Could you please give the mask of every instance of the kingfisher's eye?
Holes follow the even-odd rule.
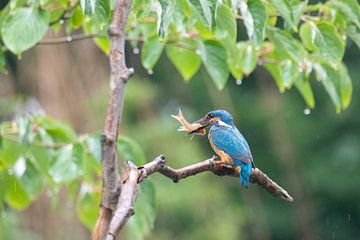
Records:
[[[207,116],[207,118],[213,118],[213,114],[211,113],[210,112]]]

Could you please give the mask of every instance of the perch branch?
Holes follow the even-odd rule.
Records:
[[[221,164],[219,161],[215,161],[215,157],[178,169],[174,169],[167,165],[164,155],[160,155],[150,162],[138,168],[131,162],[127,162],[127,166],[123,175],[126,178],[123,182],[123,186],[118,203],[118,207],[110,224],[109,231],[106,240],[114,240],[128,220],[134,214],[133,207],[136,199],[138,186],[145,178],[157,172],[171,179],[175,182],[179,181],[190,176],[205,172],[211,172],[219,176],[226,176],[239,177],[239,173],[230,166]],[[250,176],[250,182],[258,185],[267,191],[275,197],[282,199],[289,202],[293,202],[293,198],[286,191],[259,169],[255,167]]]
[[[121,119],[123,107],[124,92],[125,84],[134,72],[133,68],[127,68],[125,61],[125,29],[131,4],[131,0],[117,0],[112,22],[109,27],[110,51],[110,67],[111,71],[110,80],[110,90],[106,117],[103,132],[101,138],[102,168],[102,196],[99,216],[93,234],[93,240],[102,240],[106,235],[113,211],[115,211],[121,189],[118,171],[118,159],[116,146],[116,142],[118,134],[118,129]]]

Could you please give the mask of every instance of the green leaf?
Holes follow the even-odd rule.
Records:
[[[318,80],[321,81],[332,100],[336,108],[336,111],[339,112],[341,111],[341,99],[339,86],[340,88],[339,81],[339,73],[328,64],[327,63],[323,63],[321,64],[315,64],[314,67],[316,74]]]
[[[110,0],[97,0],[93,2],[95,2],[94,9],[94,19],[95,21],[100,27],[101,28],[107,27],[108,24],[110,19]]]
[[[256,46],[260,46],[258,45],[263,41],[265,34],[265,30],[267,22],[267,15],[265,9],[265,8],[260,0],[249,0],[248,3],[248,7],[251,14],[254,20],[254,34],[250,36],[248,31],[249,38],[255,42]]]
[[[14,169],[15,174],[20,180],[24,188],[28,194],[30,200],[32,200],[36,199],[41,192],[43,188],[44,184],[43,181],[42,176],[29,159],[22,158],[17,161],[17,164],[15,164]],[[25,167],[26,165],[26,168],[22,174],[22,160]],[[16,174],[17,172],[20,174]]]
[[[199,0],[199,2],[203,11],[205,17],[209,27],[211,28],[212,26],[212,15],[209,4],[209,1],[205,0]]]
[[[280,74],[280,70],[277,64],[269,63],[264,63],[264,67],[268,70],[274,79],[281,93],[285,91],[285,85],[284,80]],[[270,54],[267,56],[271,56]]]
[[[218,2],[218,3],[215,14],[216,27],[216,31],[218,36],[218,38],[226,38],[228,37],[231,42],[236,42],[237,33],[237,29],[236,20],[233,11],[225,4],[221,2]]]
[[[28,195],[21,182],[13,175],[5,174],[6,184],[5,188],[6,186],[5,200],[8,205],[13,208],[20,210],[22,210],[28,207],[30,203],[30,200]]]
[[[14,140],[14,141],[9,140],[5,138],[3,138],[2,143],[2,147],[0,150],[0,160],[7,168],[11,168],[20,156],[22,156],[25,152],[24,146],[21,145],[21,144]]]
[[[48,177],[51,178],[49,171],[48,172],[50,165],[52,157],[53,159],[54,154],[54,150],[36,146],[30,145],[30,152],[32,158],[32,162],[33,164],[39,172]]]
[[[108,38],[94,38],[93,40],[98,47],[106,54],[108,55],[110,52],[110,42]]]
[[[96,192],[93,192],[90,186],[85,183],[84,182],[81,186],[77,204],[76,207],[76,211],[79,218],[84,225],[91,231],[94,227],[95,226],[98,214],[99,207],[98,206],[101,199],[101,194]]]
[[[128,160],[132,161],[137,165],[143,165],[145,162],[145,155],[141,147],[137,142],[130,138],[125,136],[120,136],[118,139],[117,146],[119,154],[123,160],[129,161]]]
[[[95,2],[97,1],[89,0],[80,0],[80,3],[83,11],[86,16],[90,16],[94,13],[95,9]]]
[[[295,23],[294,17],[292,11],[291,5],[290,5],[289,1],[285,0],[273,0],[271,1],[273,5],[284,19],[291,27],[291,28],[295,30],[297,29],[297,25]]]
[[[321,81],[332,100],[336,108],[336,111],[339,112],[344,109],[348,106],[351,100],[352,90],[352,85],[351,80],[348,74],[347,70],[344,65],[341,64],[338,69],[336,69],[330,65],[326,63],[319,64],[315,64],[314,67],[316,73],[317,79]]]
[[[294,25],[297,27],[300,21],[302,16],[303,16],[304,12],[306,9],[308,0],[304,1],[300,1],[298,0],[296,1],[292,1],[291,4],[291,9],[294,21]]]
[[[29,8],[19,8],[9,15],[4,22],[1,30],[3,38],[4,43],[10,50],[16,54],[19,54],[35,45],[39,41],[41,40],[46,33],[49,27],[48,23],[48,19],[44,11],[36,11]]]
[[[299,63],[302,62],[307,54],[306,50],[305,50],[300,42],[296,39],[292,38],[287,35],[281,30],[274,28],[269,28],[268,35],[271,41],[274,42],[275,46],[278,50],[279,51],[285,54],[291,59],[294,61]]]
[[[81,176],[82,172],[80,170],[81,163],[84,156],[83,147],[79,144],[75,144],[73,145],[69,144],[57,152],[57,155],[53,161],[52,165],[50,166],[49,171],[53,181],[56,183],[66,183],[71,181]]]
[[[320,23],[315,26],[311,26],[315,28],[316,35],[315,33],[315,44],[319,50],[320,53],[323,59],[331,63],[336,63],[340,61],[343,57],[345,49],[345,44],[337,32],[334,26],[328,23]]]
[[[312,89],[308,79],[306,79],[305,74],[299,74],[299,76],[294,83],[296,87],[299,91],[300,93],[303,97],[308,106],[308,107],[313,108],[315,107],[315,101]]]
[[[170,24],[174,21],[174,17],[176,6],[176,0],[169,0],[163,2],[163,13],[160,29],[160,36],[163,36],[168,33],[168,29]]]
[[[299,81],[300,76],[302,78],[303,73],[299,71],[299,67],[298,63],[296,63],[289,59],[284,59],[279,52],[275,50],[269,54],[265,55],[267,56],[265,57],[273,60],[273,62],[268,62],[264,63],[265,68],[271,73],[277,84],[280,91],[281,92],[282,92],[286,89],[290,89],[294,83],[294,82]]]
[[[342,108],[345,109],[349,106],[349,105],[351,101],[353,88],[352,86],[352,82],[347,69],[345,65],[342,62],[339,67],[340,81],[340,89]]]
[[[331,2],[333,6],[334,6],[344,13],[344,15],[348,17],[348,19],[354,23],[359,29],[360,27],[360,15],[359,4],[357,0],[332,0]]]
[[[220,90],[224,88],[228,79],[229,75],[229,71],[227,63],[227,55],[226,50],[219,42],[211,40],[203,42],[202,47],[201,56],[206,69],[210,76],[213,80],[217,88]]]
[[[69,125],[63,122],[54,119],[48,116],[42,116],[38,115],[40,116],[36,116],[35,120],[34,120],[36,124],[40,126],[44,129],[46,130],[47,134],[51,136],[54,141],[59,142],[77,142],[78,140],[77,134],[75,132]]]
[[[149,234],[153,227],[156,215],[155,206],[155,190],[152,182],[148,181],[143,181],[139,186],[138,197],[134,207],[135,215],[129,219],[128,224],[129,233],[131,239],[143,239],[145,235]]]
[[[77,6],[73,11],[72,13],[71,20],[72,27],[75,29],[77,29],[82,26],[84,18],[84,15],[80,6]]]
[[[228,58],[228,62],[231,72],[237,80],[238,79],[242,79],[237,77],[242,76],[238,74],[240,73],[244,73],[245,75],[249,75],[255,68],[257,63],[258,57],[257,57],[255,48],[252,43],[246,42],[241,42],[237,43],[236,48],[230,53]]]
[[[304,46],[309,50],[311,51],[315,51],[317,49],[315,43],[316,32],[309,22],[305,22],[305,23],[301,25],[300,29],[299,34]]]
[[[170,44],[169,43],[166,47],[166,53],[171,62],[173,63],[182,76],[186,81],[190,80],[193,76],[198,70],[201,64],[201,60],[200,56],[196,54],[194,50],[190,50],[185,48]],[[185,44],[191,47],[195,47],[197,46],[190,41],[186,41]]]
[[[155,36],[150,38],[145,41],[142,47],[141,56],[141,61],[144,67],[148,70],[152,70],[156,63],[160,57],[164,47],[164,43],[160,42],[158,38]]]
[[[357,44],[357,45],[360,50],[360,30],[355,27],[357,26],[351,26],[346,29],[346,33],[352,40],[353,41]]]

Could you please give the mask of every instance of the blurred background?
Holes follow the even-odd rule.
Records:
[[[360,53],[354,44],[349,43],[346,50],[345,61],[353,81],[354,91],[350,108],[337,115],[332,102],[319,82],[312,80],[316,101],[316,108],[309,113],[302,98],[295,89],[280,94],[273,80],[263,67],[258,66],[256,71],[237,85],[234,79],[230,79],[224,91],[217,91],[203,67],[189,83],[185,83],[164,54],[151,75],[141,67],[139,56],[128,47],[128,65],[135,68],[136,74],[129,82],[126,89],[125,110],[119,134],[130,136],[141,144],[149,161],[159,154],[164,154],[170,166],[180,167],[206,159],[214,154],[206,137],[196,137],[192,139],[177,130],[178,124],[171,116],[181,108],[188,120],[195,120],[214,109],[225,109],[232,113],[237,126],[249,142],[256,165],[286,189],[295,199],[295,203],[288,203],[275,198],[254,184],[248,190],[241,187],[237,179],[216,176],[210,173],[206,173],[186,179],[176,184],[161,175],[150,176],[156,187],[156,203],[157,215],[153,231],[146,239],[334,239],[353,239],[360,235],[360,193],[359,189],[360,175]],[[22,55],[21,59],[7,55],[10,69],[8,75],[0,74],[0,121],[8,120],[21,113],[24,108],[40,107],[55,118],[70,123],[78,133],[101,132],[106,108],[109,78],[109,66],[107,57],[89,39],[65,44],[40,45]],[[66,190],[62,190],[58,201],[54,203],[45,191],[27,210],[22,212],[2,211],[0,218],[0,239],[88,239],[90,234],[77,218],[73,203],[67,199]]]

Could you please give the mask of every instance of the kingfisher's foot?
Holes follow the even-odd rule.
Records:
[[[237,166],[233,169],[236,169],[234,170],[240,174],[241,170],[241,166]]]

